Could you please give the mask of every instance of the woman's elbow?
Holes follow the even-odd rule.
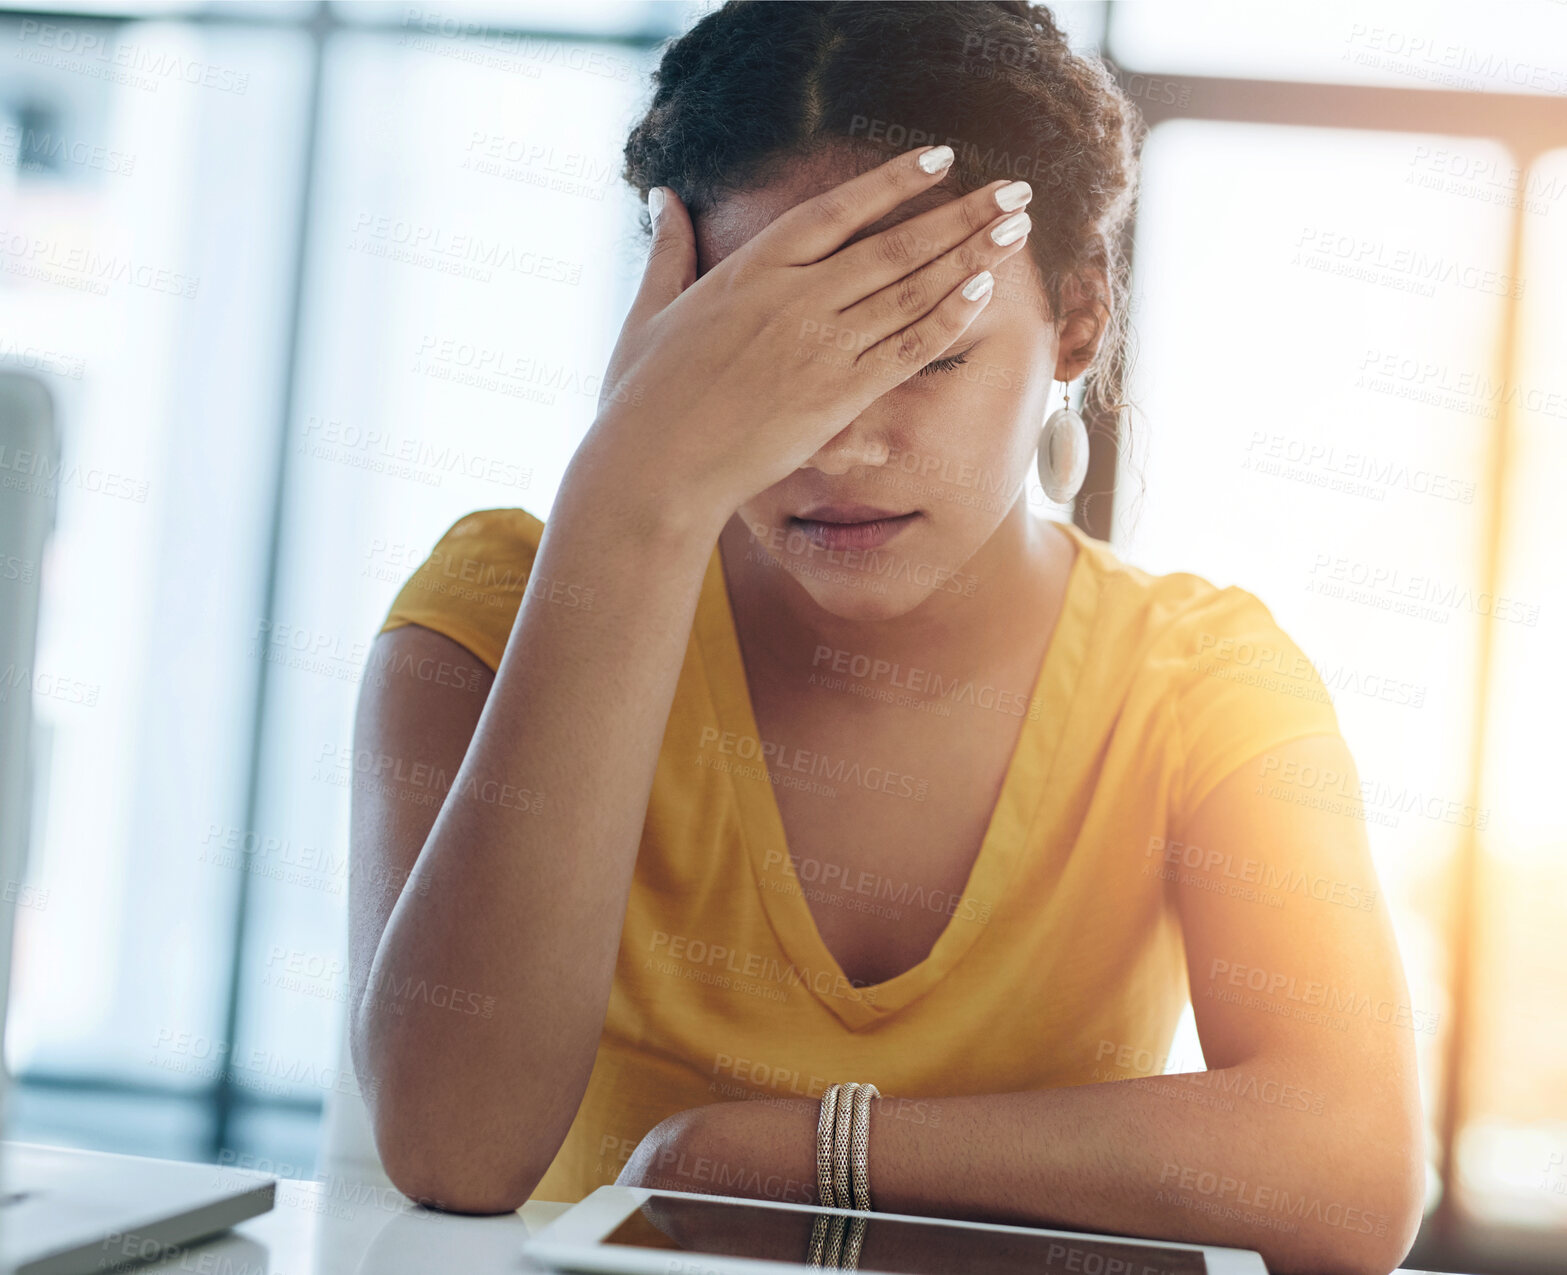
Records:
[[[374,1023],[356,1013],[350,1022],[350,1046],[380,1163],[396,1190],[421,1206],[456,1213],[489,1215],[513,1212],[529,1199],[548,1166],[533,1166],[528,1157],[508,1155],[495,1123],[464,1107],[465,1099],[432,1083],[429,1060],[409,1059],[375,1038]]]
[[[1330,1222],[1332,1254],[1331,1269],[1344,1275],[1388,1275],[1399,1267],[1411,1250],[1423,1219],[1425,1199],[1425,1163],[1423,1139],[1418,1132],[1413,1136],[1392,1137],[1380,1142],[1365,1141],[1359,1148],[1360,1171],[1343,1179],[1344,1185],[1324,1196],[1323,1216]],[[1320,1259],[1309,1268],[1318,1272],[1324,1269]],[[1351,1181],[1359,1185],[1346,1190]]]
[[[419,1206],[458,1214],[493,1215],[514,1212],[529,1200],[542,1175],[529,1168],[503,1168],[492,1163],[477,1146],[441,1145],[440,1140],[411,1136],[405,1131],[383,1129],[378,1122],[375,1133],[382,1165],[395,1188]]]
[[[1368,1275],[1388,1275],[1402,1264],[1413,1246],[1424,1217],[1425,1201],[1425,1162],[1423,1141],[1417,1139],[1413,1144],[1401,1149],[1399,1155],[1388,1164],[1389,1182],[1385,1196],[1380,1202],[1381,1217],[1363,1249],[1361,1270]]]

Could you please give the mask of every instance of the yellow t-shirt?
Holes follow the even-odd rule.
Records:
[[[939,908],[951,918],[926,960],[880,985],[852,987],[822,942],[787,850],[772,784],[865,782],[822,756],[797,750],[764,766],[719,552],[711,553],[655,774],[598,1055],[577,1116],[534,1198],[573,1202],[615,1178],[643,1134],[673,1112],[714,1102],[774,1096],[816,1098],[835,1080],[870,1081],[919,1119],[919,1098],[1077,1085],[1161,1072],[1188,989],[1166,845],[1208,793],[1238,767],[1291,738],[1340,731],[1332,703],[1314,668],[1254,595],[1183,572],[1156,576],[1122,562],[1102,543],[1063,523],[1078,547],[1061,612],[1029,701],[1007,705],[1022,719],[1019,738],[963,896],[929,896],[876,878],[835,888],[863,893],[866,906]],[[453,638],[494,670],[499,664],[522,598],[544,523],[520,508],[474,512],[455,523],[397,595],[382,631],[413,622]],[[805,1200],[809,1184],[762,1184],[773,1198]],[[591,595],[575,589],[559,604],[592,606]],[[721,1190],[720,1183],[692,1180],[686,1190]]]

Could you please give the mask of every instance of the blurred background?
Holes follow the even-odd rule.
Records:
[[[0,694],[33,694],[42,736],[27,880],[4,883],[20,905],[7,1063],[18,1079],[10,1136],[158,1156],[237,1160],[310,1177],[321,1147],[323,1107],[354,1082],[342,1068],[350,721],[370,642],[398,587],[451,522],[472,509],[519,505],[546,517],[567,460],[592,419],[602,370],[642,265],[639,204],[618,180],[624,134],[645,103],[658,46],[708,7],[683,3],[83,3],[0,11],[0,366],[34,369],[58,392],[65,429],[57,531],[42,568],[46,591],[37,667],[3,670]],[[1256,591],[1318,666],[1361,767],[1365,819],[1410,976],[1430,1130],[1430,1213],[1411,1265],[1545,1271],[1567,1250],[1567,806],[1562,802],[1567,636],[1567,3],[1127,2],[1058,5],[1079,46],[1103,54],[1149,122],[1141,206],[1130,234],[1132,348],[1111,374],[1135,408],[1095,422],[1090,484],[1074,509],[1036,508],[1078,522],[1150,571],[1188,570]],[[1202,1064],[1188,1023],[1171,1070]]]

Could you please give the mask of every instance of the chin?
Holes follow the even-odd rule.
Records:
[[[932,559],[966,561],[966,556],[957,558],[951,545],[932,535],[929,527],[916,522],[889,543],[870,548],[823,548],[812,546],[804,532],[788,529],[789,519],[781,515],[772,520],[749,520],[754,546],[775,568],[785,571],[822,611],[848,621],[888,621],[907,615],[938,593],[973,597],[978,581],[972,573],[946,566]]]
[[[802,586],[821,609],[841,619],[855,621],[880,621],[896,619],[911,612],[931,596],[932,590],[885,585],[868,579],[857,588],[854,584],[815,580],[800,580]]]

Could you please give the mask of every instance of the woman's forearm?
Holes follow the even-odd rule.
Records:
[[[1408,1171],[1405,1130],[1390,1128],[1371,1102],[1351,1111],[1329,1102],[1314,1110],[1321,1094],[1265,1065],[1252,1064],[1217,1071],[934,1102],[923,1124],[913,1104],[883,1103],[871,1137],[880,1137],[874,1180],[879,1208],[1205,1242],[1259,1250],[1274,1272],[1386,1271],[1402,1260],[1419,1219],[1418,1173]]]
[[[1413,1143],[1370,1077],[1333,1090],[1365,1095],[1353,1108],[1261,1061],[1222,1070],[1016,1093],[913,1100],[889,1096],[871,1104],[869,1179],[876,1210],[1209,1243],[1260,1251],[1272,1271],[1385,1275],[1403,1259],[1419,1222],[1424,1168],[1417,1129]],[[650,1136],[620,1180],[670,1189],[729,1193],[723,1182],[793,1187],[734,1192],[805,1201],[815,1182],[816,1101],[721,1103],[673,1116],[667,1137]]]
[[[629,455],[590,435],[567,474],[534,562],[529,586],[470,745],[381,936],[354,1018],[355,1053],[376,1120],[383,1157],[402,1189],[474,1212],[514,1208],[528,1196],[564,1138],[589,1078],[606,1011],[617,949],[652,781],[707,562],[722,521],[702,522],[687,509],[664,511],[646,492],[651,473],[619,473]],[[393,993],[422,986],[457,989],[491,1011],[485,1016],[453,1013],[448,998]],[[522,804],[488,798],[508,791],[534,794]],[[552,601],[582,597],[591,589],[591,608]]]

